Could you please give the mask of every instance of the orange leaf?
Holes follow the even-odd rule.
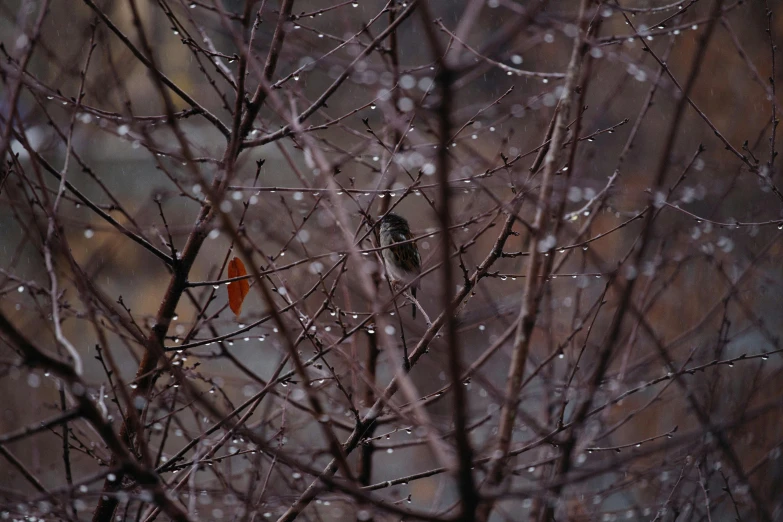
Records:
[[[230,307],[237,317],[240,315],[242,305],[245,298],[249,291],[249,283],[247,279],[228,283],[228,298]],[[228,278],[233,278],[247,275],[245,267],[241,259],[236,256],[229,262],[227,272]]]

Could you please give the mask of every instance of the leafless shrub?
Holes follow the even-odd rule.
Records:
[[[6,401],[0,419],[0,519],[19,520],[558,520],[775,520],[781,518],[781,241],[783,195],[776,149],[779,106],[775,83],[783,13],[777,2],[712,0],[529,0],[126,0],[11,0],[2,3],[0,134],[0,388]],[[377,220],[392,211],[409,219],[422,260],[417,319],[410,318],[411,292],[385,277]]]

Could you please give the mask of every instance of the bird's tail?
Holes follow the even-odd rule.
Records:
[[[414,320],[416,317],[417,307],[416,302],[412,302],[412,316]],[[417,289],[414,285],[411,289],[412,297],[413,295],[414,301],[416,298],[416,293]]]

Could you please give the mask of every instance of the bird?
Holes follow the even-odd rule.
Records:
[[[383,249],[382,254],[388,277],[392,282],[404,285],[411,283],[411,291],[414,301],[416,297],[416,291],[419,287],[418,277],[421,273],[421,258],[415,241],[409,241],[413,238],[408,221],[403,217],[393,213],[388,213],[380,220],[380,244]],[[412,315],[415,320],[416,314],[416,303],[414,303]]]

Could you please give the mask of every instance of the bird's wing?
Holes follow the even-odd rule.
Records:
[[[396,244],[402,242],[412,239],[412,235],[399,232],[393,232],[392,237],[395,244],[391,245],[389,250],[394,260],[399,267],[409,272],[419,273],[421,269],[421,261],[418,249],[414,243]]]

